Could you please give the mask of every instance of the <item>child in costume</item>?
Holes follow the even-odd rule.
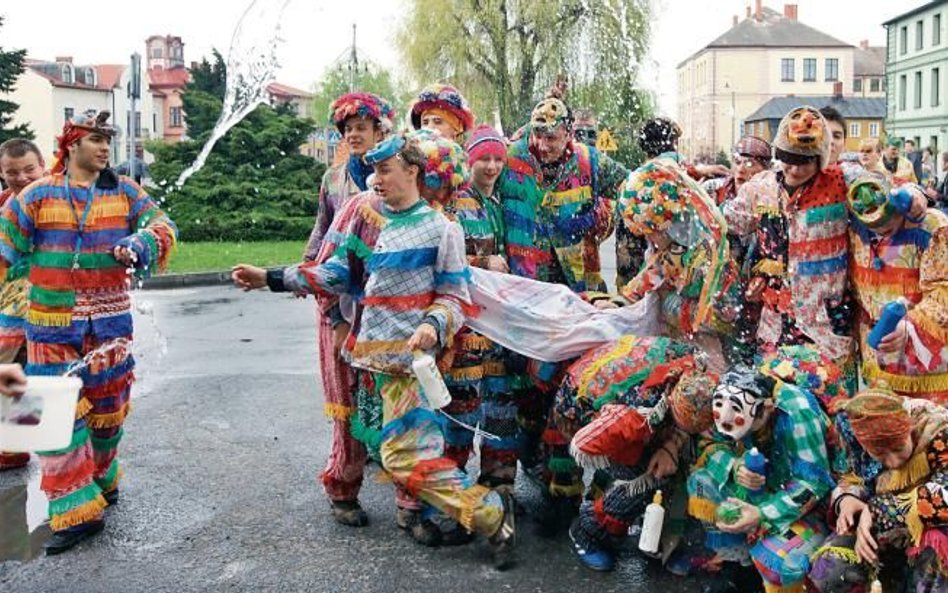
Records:
[[[443,84],[432,84],[422,90],[411,107],[410,118],[412,126],[415,130],[430,129],[438,132],[443,138],[462,144],[465,135],[474,127],[475,117],[463,95],[454,86]]]

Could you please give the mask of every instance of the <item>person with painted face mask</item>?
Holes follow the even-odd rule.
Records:
[[[829,518],[836,531],[815,554],[807,580],[808,590],[817,593],[868,593],[873,579],[879,578],[885,591],[907,590],[932,592],[948,590],[948,435],[948,410],[929,401],[900,397],[883,386],[865,389],[841,407],[837,422],[844,440],[848,469],[832,493]]]
[[[319,476],[329,500],[333,517],[340,524],[358,527],[368,525],[368,519],[358,500],[366,458],[366,450],[351,434],[350,420],[354,411],[355,372],[340,359],[341,345],[350,328],[339,307],[337,299],[319,299],[317,340],[319,345],[320,375],[323,388],[325,413],[333,422],[331,449],[326,466]],[[363,161],[364,154],[391,131],[395,112],[385,99],[371,93],[348,93],[337,98],[330,107],[330,117],[348,147],[349,156],[346,161],[329,168],[323,177],[319,192],[317,217],[303,256],[305,262],[316,258],[334,218],[351,198],[367,189],[367,178],[373,169]]]
[[[830,421],[812,395],[796,386],[777,381],[753,369],[744,367],[731,370],[723,376],[712,397],[712,405],[715,428],[700,448],[698,460],[687,481],[689,514],[703,522],[706,530],[706,546],[716,554],[713,563],[723,564],[731,574],[752,564],[762,578],[767,593],[802,592],[810,554],[817,549],[828,531],[820,504],[833,487],[826,441]],[[767,459],[766,476],[750,470],[743,454],[755,446]],[[749,502],[751,491],[757,491],[754,505]]]
[[[894,193],[884,178],[877,174],[860,177],[850,187],[847,202],[851,216],[849,228],[850,260],[850,275],[859,309],[858,328],[863,365],[863,377],[869,383],[881,380],[900,395],[926,399],[942,405],[948,404],[948,216],[936,209],[927,209],[922,217],[915,218],[904,212],[907,195],[897,193],[906,191],[903,186]],[[867,339],[870,331],[879,321],[886,305],[900,298],[908,299],[908,314],[873,348]]]

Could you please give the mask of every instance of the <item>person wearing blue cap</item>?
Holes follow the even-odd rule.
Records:
[[[325,246],[316,260],[274,271],[240,263],[231,272],[235,284],[246,291],[266,287],[276,292],[351,296],[356,304],[351,328],[341,354],[351,366],[369,372],[382,402],[383,418],[380,447],[382,465],[397,484],[430,506],[457,520],[465,529],[489,536],[495,568],[506,569],[512,564],[515,539],[515,512],[512,498],[475,483],[446,455],[440,422],[411,370],[414,351],[426,351],[438,355],[452,348],[454,338],[473,309],[469,289],[470,278],[462,230],[421,198],[420,190],[427,161],[417,139],[394,134],[366,154],[365,160],[374,167],[374,191],[354,198],[337,217],[328,236],[335,246]]]

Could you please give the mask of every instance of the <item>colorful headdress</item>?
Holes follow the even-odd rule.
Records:
[[[406,143],[406,137],[400,134],[396,134],[385,138],[366,153],[363,158],[364,162],[369,165],[375,165],[395,156],[403,149]]]
[[[871,454],[880,454],[899,449],[911,433],[913,424],[910,416],[904,405],[904,400],[885,387],[875,387],[862,390],[855,397],[838,407],[845,411],[854,435],[861,445]]]
[[[851,183],[847,195],[849,209],[855,218],[867,227],[874,229],[884,227],[898,215],[903,214],[902,209],[906,206],[894,203],[889,183],[882,174],[871,172],[864,172],[855,182]]]
[[[549,131],[561,126],[571,129],[573,121],[572,114],[569,108],[561,99],[553,97],[548,97],[539,102],[532,111],[530,122],[532,129],[543,131]]]
[[[791,111],[781,121],[773,142],[777,159],[789,164],[799,164],[811,158],[815,157],[819,159],[820,169],[825,169],[829,164],[831,149],[831,135],[828,130],[825,118],[817,109],[809,106],[802,106]]]
[[[735,147],[735,154],[763,161],[769,162],[772,157],[772,147],[767,141],[755,136],[745,136],[739,141]]]
[[[474,126],[474,115],[465,99],[455,87],[443,84],[433,84],[422,90],[412,107],[410,114],[412,125],[416,130],[420,129],[422,116],[425,112],[433,110],[441,110],[445,111],[457,120],[458,133],[468,132]]]
[[[433,131],[424,129],[411,132],[408,136],[409,141],[417,141],[426,159],[424,174],[424,184],[431,189],[439,189],[447,187],[453,190],[458,188],[467,181],[469,174],[466,156],[461,146]]]
[[[480,124],[472,133],[464,148],[468,156],[468,163],[470,164],[476,161],[485,155],[491,154],[506,159],[507,153],[507,143],[503,136],[494,130],[494,128],[486,124]]]
[[[711,402],[713,393],[718,381],[718,377],[712,373],[692,369],[684,372],[668,397],[669,406],[676,424],[681,429],[691,434],[699,434],[711,428],[713,424],[713,412]]]
[[[55,157],[55,163],[52,169],[53,174],[65,171],[68,158],[68,148],[77,142],[83,137],[92,133],[98,133],[110,138],[116,135],[117,131],[113,126],[107,123],[111,113],[106,110],[97,112],[94,108],[81,113],[65,123],[61,135],[57,137],[57,151]]]
[[[814,394],[821,402],[825,410],[830,414],[834,413],[837,403],[847,400],[849,396],[843,384],[843,370],[827,356],[817,349],[801,345],[780,346],[781,347],[764,355],[758,369],[763,374],[787,383],[795,385]]]
[[[638,237],[664,231],[677,243],[690,249],[704,251],[707,257],[688,257],[690,265],[707,266],[703,273],[704,282],[691,325],[695,330],[708,318],[713,300],[721,288],[728,259],[728,247],[725,221],[714,201],[700,185],[688,176],[673,159],[657,158],[649,161],[631,173],[623,186],[619,206],[622,219],[627,228]]]
[[[387,133],[391,131],[395,117],[395,110],[383,97],[370,93],[359,92],[345,94],[337,98],[330,106],[330,118],[341,134],[344,132],[345,121],[351,117],[363,117],[375,120],[383,132]]]
[[[682,133],[680,126],[672,120],[665,117],[656,117],[644,123],[639,132],[637,139],[640,148],[650,157],[674,150]]]

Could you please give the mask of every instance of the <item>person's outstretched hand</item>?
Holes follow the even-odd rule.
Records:
[[[25,393],[27,378],[20,364],[0,364],[0,394],[5,396],[16,397],[22,396]]]
[[[245,291],[248,291],[265,287],[266,283],[267,274],[265,269],[247,264],[237,264],[232,269],[231,277],[235,285]]]

